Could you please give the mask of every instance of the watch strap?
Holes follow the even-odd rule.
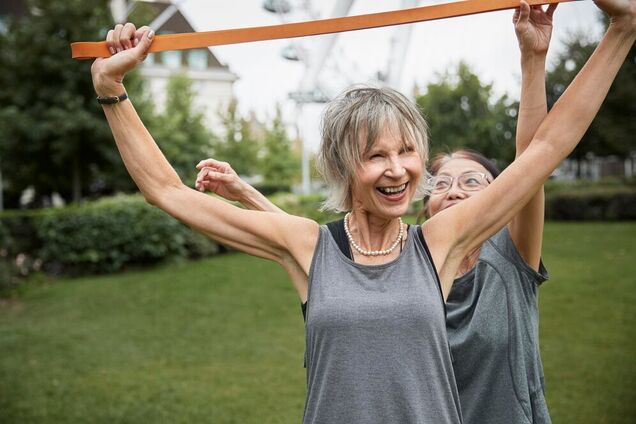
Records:
[[[101,104],[114,104],[119,103],[127,99],[128,98],[127,93],[123,93],[122,95],[116,96],[99,96],[96,98],[98,103]]]

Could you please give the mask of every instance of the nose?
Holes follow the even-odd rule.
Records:
[[[466,197],[467,197],[466,193],[459,187],[457,179],[455,179],[452,184],[446,195],[447,199],[462,199]]]
[[[386,175],[392,178],[399,178],[403,177],[406,172],[406,170],[400,160],[399,156],[391,156],[385,172]]]

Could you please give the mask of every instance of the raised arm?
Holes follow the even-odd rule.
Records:
[[[317,224],[307,219],[284,214],[259,213],[242,209],[187,187],[181,181],[160,150],[135,111],[131,101],[127,100],[122,102],[104,106],[104,112],[113,133],[117,147],[128,171],[148,202],[162,209],[191,227],[216,240],[245,252],[281,263],[292,260],[296,261],[304,271],[308,272],[318,232]],[[107,39],[109,46],[118,53],[107,59],[96,59],[91,68],[95,90],[100,97],[118,96],[125,92],[123,80],[125,74],[143,60],[152,40],[153,32],[146,27],[136,30],[132,23],[125,26],[118,25],[114,31],[110,31]],[[307,293],[299,292],[302,299]]]
[[[473,250],[509,222],[537,192],[544,182],[559,164],[574,148],[580,140],[598,111],[616,75],[636,38],[636,0],[598,0],[596,4],[610,15],[611,22],[605,35],[586,64],[543,121],[526,150],[491,184],[481,194],[439,213],[423,225],[444,289],[448,292],[458,266],[465,255]]]
[[[284,214],[285,212],[272,203],[270,200],[252,186],[240,178],[229,163],[210,158],[201,161],[195,166],[199,171],[195,183],[195,188],[200,191],[208,190],[228,200],[237,201],[250,210],[271,212]],[[301,293],[307,286],[307,274],[299,266],[296,261],[288,260],[281,263],[281,264],[288,274],[295,288]],[[301,303],[307,300],[301,296]]]
[[[552,29],[552,18],[557,4],[551,4],[544,13],[540,5],[531,7],[523,0],[513,16],[513,20],[521,54],[521,91],[516,136],[516,157],[520,156],[526,149],[547,113],[547,104],[545,86],[545,71],[546,57],[550,41]],[[521,255],[530,266],[538,271],[541,252],[544,223],[544,191],[542,185],[532,198],[518,213],[508,225],[511,236],[514,243]]]

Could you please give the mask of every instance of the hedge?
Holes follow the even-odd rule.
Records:
[[[220,245],[191,230],[165,213],[147,204],[140,195],[107,198],[77,206],[29,211],[8,211],[0,214],[0,292],[16,286],[20,278],[34,271],[42,270],[50,274],[64,274],[71,275],[117,271],[128,265],[155,263],[169,257],[202,257],[219,253]],[[632,184],[621,189],[603,190],[585,190],[580,187],[569,192],[561,189],[548,189],[546,196],[546,218],[554,220],[636,220],[636,190]],[[319,211],[324,197],[317,195],[295,195],[287,193],[277,193],[269,198],[288,213],[305,216],[322,223],[341,217],[341,215]]]
[[[154,263],[169,257],[199,257],[218,253],[219,247],[216,243],[193,231],[165,213],[147,204],[141,196],[117,196],[77,206],[28,212],[14,211],[0,214],[0,231],[1,253],[5,263],[0,266],[0,276],[17,263],[24,268],[33,265],[31,271],[40,269],[53,274],[80,274],[118,271],[128,264],[143,264]],[[19,274],[29,273],[28,269],[20,269]]]
[[[607,193],[570,193],[548,194],[546,197],[546,219],[551,220],[596,221],[602,220],[615,221],[636,220],[636,191],[627,192]]]

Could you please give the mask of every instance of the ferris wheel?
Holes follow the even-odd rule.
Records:
[[[304,106],[310,104],[325,103],[344,87],[350,85],[355,81],[346,69],[356,70],[356,64],[347,63],[347,56],[337,49],[336,42],[340,34],[331,34],[312,40],[304,38],[291,40],[281,51],[281,55],[287,60],[298,61],[304,64],[304,73],[296,91],[289,92],[289,96],[296,104],[297,121],[301,120]],[[411,25],[404,25],[395,28],[390,41],[390,50],[385,69],[376,73],[370,83],[398,88],[411,36]],[[320,18],[320,14],[314,9],[311,0],[264,0],[262,7],[267,11],[277,15],[282,23],[292,21],[315,20]],[[310,192],[309,152],[304,140],[302,146],[302,193]],[[329,18],[345,16],[349,14],[355,0],[336,0]],[[401,8],[415,8],[419,0],[401,0]],[[335,78],[325,78],[325,75],[338,75],[339,85],[334,86],[329,84]],[[298,138],[303,140],[300,127],[297,127]]]

